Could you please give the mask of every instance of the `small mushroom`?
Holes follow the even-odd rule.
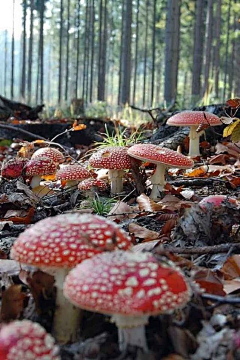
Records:
[[[94,168],[105,169],[109,169],[108,174],[111,185],[111,194],[115,195],[123,191],[123,181],[122,179],[124,174],[124,170],[131,168],[130,158],[127,152],[127,148],[123,146],[114,146],[110,147],[105,147],[93,153],[89,159],[89,164]]]
[[[24,168],[29,161],[29,159],[23,158],[17,158],[19,157],[12,159],[7,161],[3,163],[1,170],[1,176],[7,179],[13,179],[22,176]]]
[[[213,126],[217,126],[222,125],[221,120],[215,115],[211,113],[202,111],[184,111],[174,115],[167,120],[167,124],[171,126],[190,126],[189,139],[190,139],[189,146],[189,157],[196,158],[194,157],[200,156],[199,145],[199,139],[203,132],[204,131],[195,131],[202,125]]]
[[[43,147],[45,148],[41,148],[35,151],[32,156],[31,159],[46,157],[50,159],[55,163],[57,163],[59,164],[64,162],[65,158],[63,154],[58,150],[54,148],[48,147]]]
[[[143,161],[147,161],[153,163],[157,165],[155,172],[150,179],[153,186],[150,198],[156,200],[160,198],[160,193],[163,189],[165,184],[165,172],[167,167],[187,168],[191,168],[194,164],[192,160],[185,156],[175,151],[152,144],[136,144],[128,149],[128,154],[132,157]]]
[[[199,202],[199,205],[202,209],[206,209],[206,205],[208,204],[212,204],[212,206],[216,207],[220,207],[223,203],[223,202],[227,203],[228,202],[236,206],[239,206],[240,204],[235,198],[229,197],[226,195],[211,195],[204,198]]]
[[[84,261],[70,272],[67,277],[64,284],[64,295],[75,305],[88,310],[105,314],[112,315],[112,321],[116,323],[119,333],[119,346],[121,351],[125,350],[129,344],[130,345],[141,347],[146,353],[148,350],[144,327],[148,322],[149,316],[170,313],[177,309],[183,308],[190,298],[191,292],[182,272],[173,263],[169,262],[160,263],[150,252],[140,253],[135,253],[128,251],[115,251],[110,253],[103,253]]]
[[[107,189],[107,185],[104,181],[100,179],[90,178],[91,179],[86,179],[82,181],[78,184],[78,189],[85,192],[85,197],[91,199],[94,197],[94,193],[96,190],[103,191]]]
[[[46,332],[44,328],[37,323],[32,322],[28,320],[21,321],[14,321],[7,325],[3,325],[0,331],[0,360],[22,360],[26,359],[33,360],[60,360],[59,351],[58,346],[56,346],[55,341],[51,335]]]
[[[55,174],[57,170],[58,164],[54,163],[51,159],[44,157],[45,158],[40,158],[32,159],[26,164],[25,169],[25,175],[32,178],[30,184],[31,188],[34,188],[40,185],[41,177],[44,175],[50,175]]]
[[[76,340],[77,329],[80,322],[81,312],[64,298],[62,291],[63,283],[65,277],[69,270],[86,259],[104,251],[110,251],[116,249],[121,249],[125,250],[131,248],[131,242],[127,234],[114,223],[102,217],[91,214],[80,214],[64,214],[44,219],[35,224],[21,233],[15,242],[11,250],[11,257],[21,263],[35,266],[43,271],[55,276],[55,285],[57,289],[56,307],[53,324],[53,333],[59,343],[64,343]]]
[[[91,173],[86,169],[85,168],[78,164],[72,165],[66,165],[59,169],[56,174],[56,178],[57,180],[66,181],[66,186],[69,187],[73,187],[77,185],[78,183],[84,179],[91,177]]]

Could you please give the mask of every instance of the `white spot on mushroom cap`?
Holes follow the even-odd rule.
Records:
[[[160,264],[155,257],[150,253],[133,253],[129,251],[123,251],[119,250],[111,253],[103,253],[85,261],[70,272],[66,279],[64,287],[64,294],[72,303],[80,307],[90,310],[110,314],[116,313],[126,315],[134,315],[139,316],[143,314],[154,314],[171,311],[178,307],[184,306],[190,297],[190,291],[182,273],[173,265]],[[91,294],[96,291],[94,287],[96,283],[101,285],[98,289],[98,299],[102,298],[101,302],[96,301]],[[155,270],[156,274],[156,278],[149,278],[144,274],[150,273],[152,266]],[[112,274],[112,269],[119,269],[114,277]]]

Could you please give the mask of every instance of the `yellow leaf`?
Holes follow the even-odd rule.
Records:
[[[76,119],[73,124],[73,130],[75,131],[77,131],[81,130],[86,129],[86,125],[81,123],[79,125]]]
[[[240,139],[240,120],[238,120],[238,124],[236,126],[233,130],[231,138],[233,142],[238,142]]]
[[[238,124],[240,124],[240,119],[238,119],[238,120],[229,125],[224,129],[223,133],[223,137],[226,137],[232,135],[233,131]]]

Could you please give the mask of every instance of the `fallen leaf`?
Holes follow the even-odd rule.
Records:
[[[162,209],[162,206],[158,204],[151,199],[146,195],[144,194],[140,194],[142,195],[138,196],[136,200],[139,205],[139,207],[140,211],[153,212],[158,211]]]
[[[209,269],[202,269],[195,273],[194,278],[194,279],[206,293],[214,295],[225,296],[226,294],[223,287],[223,284],[219,277],[213,272]]]
[[[231,135],[232,135],[232,134],[234,130],[240,123],[240,119],[234,119],[237,121],[235,121],[226,127],[223,132],[223,137],[227,137]],[[236,140],[237,141],[240,139]]]
[[[234,109],[234,108],[238,108],[240,105],[240,98],[234,98],[232,99],[228,99],[226,102],[226,104],[230,106],[230,107]]]
[[[228,258],[220,270],[223,273],[224,277],[225,280],[234,279],[240,277],[240,255],[236,254]]]
[[[72,128],[74,131],[78,131],[81,130],[86,129],[87,126],[86,125],[81,123],[79,125],[77,120],[74,120],[74,122],[72,126]]]
[[[159,244],[159,240],[154,240],[147,242],[143,242],[139,244],[133,246],[132,251],[133,249],[133,252],[152,251],[156,245],[157,246]]]
[[[230,155],[226,154],[217,154],[219,155],[212,156],[209,160],[209,164],[221,164],[225,165],[227,161],[228,159],[229,161]]]
[[[226,294],[229,294],[240,289],[240,281],[239,279],[235,279],[233,280],[227,280],[223,282],[224,288],[224,292],[225,290]]]
[[[113,221],[117,220],[122,221],[125,219],[132,218],[133,218],[137,215],[136,214],[132,214],[134,210],[133,207],[130,206],[126,203],[122,201],[118,201],[109,212],[108,217]]]
[[[167,220],[163,227],[162,228],[160,232],[160,235],[166,235],[164,236],[169,235],[170,237],[171,231],[175,226],[177,221],[177,218],[174,219],[171,219]]]
[[[32,207],[27,210],[29,211],[23,210],[8,210],[6,214],[4,216],[5,219],[8,219],[8,221],[12,221],[13,223],[20,224],[30,224],[32,220],[35,211],[36,210]]]
[[[145,242],[151,241],[156,239],[159,237],[159,233],[151,230],[149,230],[146,228],[138,225],[134,223],[130,223],[129,226],[129,233],[135,235],[135,237],[139,238],[144,239]]]
[[[17,319],[19,318],[24,308],[24,301],[26,298],[26,294],[22,292],[22,285],[13,285],[3,292],[2,297],[1,317],[1,321],[6,322]]]

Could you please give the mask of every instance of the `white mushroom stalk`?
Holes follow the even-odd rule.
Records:
[[[108,172],[110,182],[111,190],[111,194],[114,195],[115,195],[122,192],[123,190],[123,181],[124,171],[122,170],[116,170],[118,169],[112,170],[110,169]]]
[[[194,158],[200,156],[199,140],[202,134],[204,134],[204,131],[197,132],[196,130],[197,130],[199,126],[190,126],[189,139],[189,157]]]
[[[156,165],[156,168],[154,173],[151,177],[150,180],[153,186],[152,185],[152,190],[150,196],[151,199],[155,200],[160,198],[160,195],[163,190],[166,183],[165,179],[166,165],[160,163]]]

